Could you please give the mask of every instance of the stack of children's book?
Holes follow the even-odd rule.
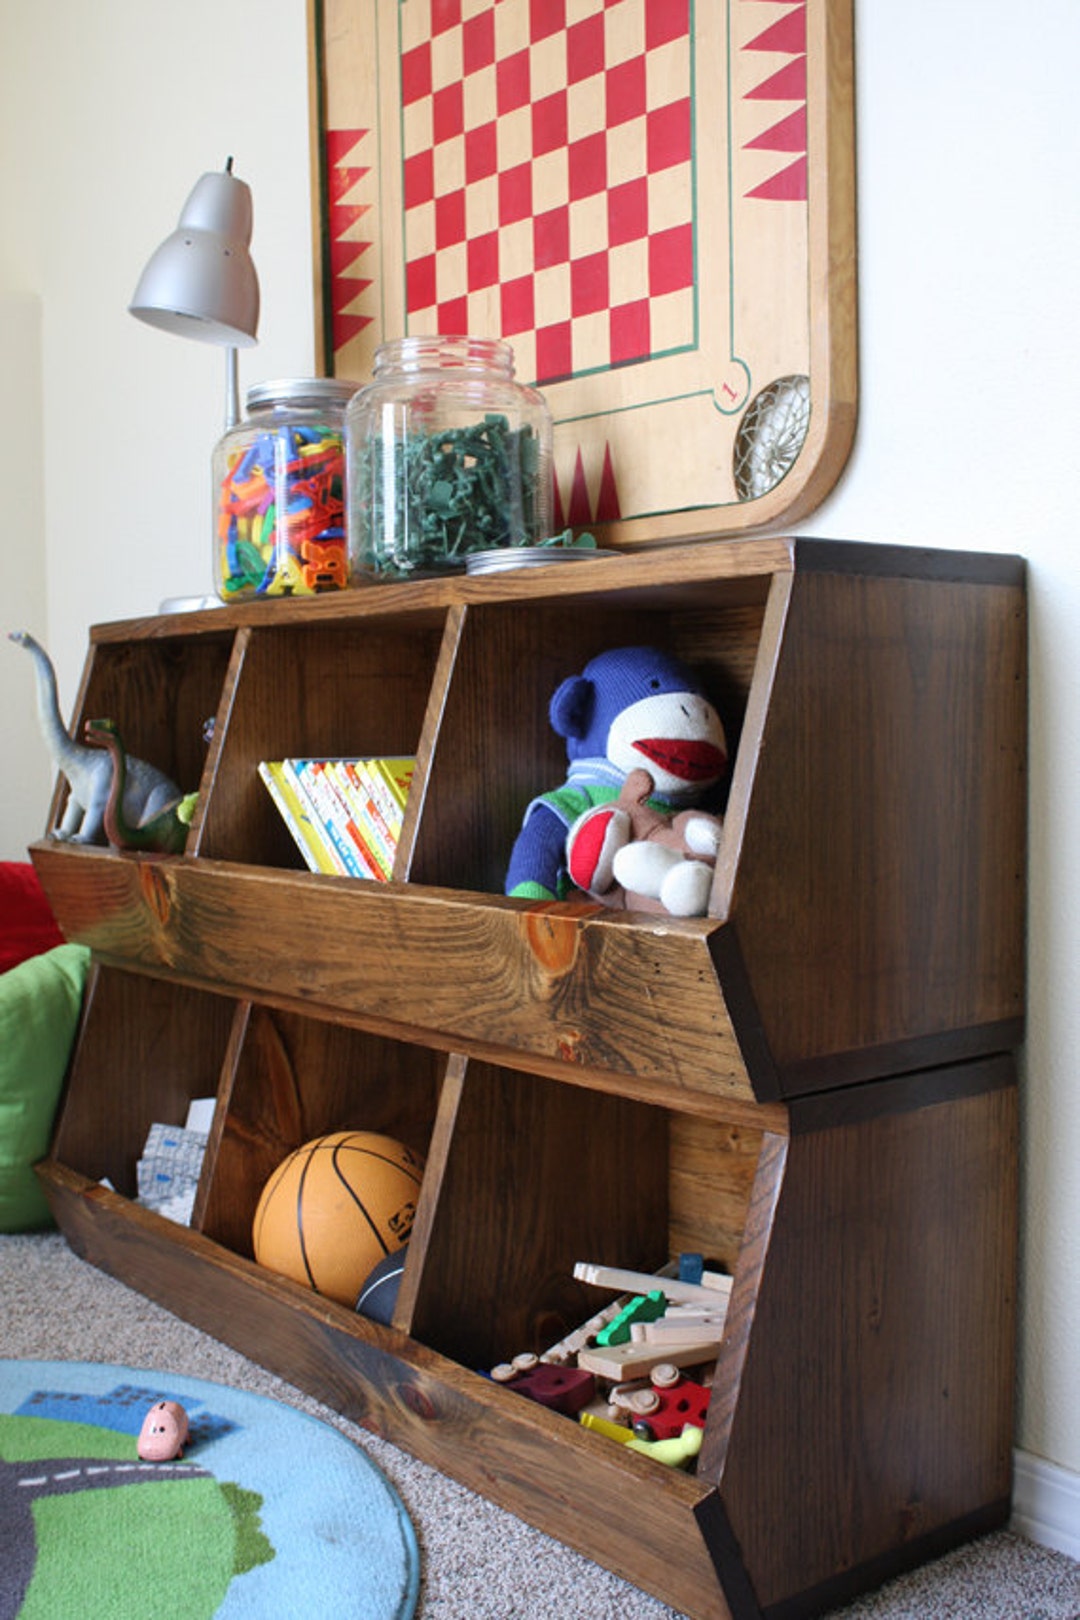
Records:
[[[310,870],[386,881],[390,878],[416,759],[410,755],[359,759],[339,758],[327,759],[295,758],[259,762],[259,773]]]

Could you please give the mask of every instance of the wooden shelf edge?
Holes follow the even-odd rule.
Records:
[[[793,565],[793,540],[772,535],[745,539],[711,537],[650,550],[639,549],[615,558],[597,559],[567,567],[532,568],[480,576],[457,574],[434,579],[372,585],[305,598],[254,601],[187,613],[104,622],[91,627],[91,641],[97,643],[221,632],[241,625],[270,626],[308,622],[321,624],[340,619],[394,616],[396,623],[441,614],[454,605],[579,598],[617,590],[655,590],[659,586],[739,583],[790,571]]]
[[[65,936],[90,946],[103,961],[142,972],[165,974],[236,997],[307,1004],[314,1016],[371,1019],[407,1038],[456,1050],[490,1050],[551,1064],[569,1079],[591,1069],[637,1082],[659,1101],[756,1103],[707,945],[716,920],[632,917],[592,905],[545,905],[424,887],[361,882],[184,857],[162,860],[44,842],[31,846],[31,856]],[[658,984],[680,1005],[677,1042],[655,1010]]]
[[[700,1503],[713,1493],[709,1483],[630,1454],[482,1378],[391,1329],[368,1321],[257,1266],[186,1227],[167,1221],[51,1158],[36,1167],[57,1223],[75,1254],[324,1403],[477,1491],[541,1530],[700,1620],[731,1620],[695,1516]]]

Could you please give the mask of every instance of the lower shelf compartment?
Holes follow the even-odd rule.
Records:
[[[38,1170],[58,1223],[77,1254],[299,1387],[697,1620],[808,1620],[949,1546],[1007,1519],[1015,1362],[1018,1106],[1015,1067],[1006,1054],[881,1082],[724,1118],[533,1072],[514,1063],[439,1051],[352,1024],[97,963],[50,1155]],[[498,1363],[549,1347],[607,1302],[572,1274],[578,1259],[654,1273],[669,1257],[693,1251],[733,1275],[697,1472],[683,1475],[537,1406],[485,1376]],[[326,1130],[383,1129],[427,1157],[392,1328],[356,1315],[347,1289],[339,1304],[255,1263],[253,1229],[259,1191],[281,1157]],[[135,1202],[135,1158],[151,1122],[177,1123],[189,1101],[210,1095],[216,1106],[190,1228]]]
[[[409,1334],[371,1322],[256,1265],[213,1239],[144,1209],[53,1157],[37,1167],[56,1219],[77,1254],[322,1401],[697,1620],[810,1620],[957,1544],[1006,1523],[1009,1511],[1014,1343],[1017,1096],[1012,1064],[1004,1058],[916,1080],[900,1078],[870,1111],[860,1098],[851,1114],[831,1122],[795,1119],[791,1138],[767,1137],[760,1154],[697,1474],[685,1476],[536,1406]]]
[[[58,1223],[76,1254],[343,1414],[394,1443],[697,1620],[733,1620],[698,1515],[715,1493],[709,1483],[632,1454],[522,1399],[399,1333],[368,1321],[265,1271],[188,1228],[176,1226],[50,1159],[38,1171]]]

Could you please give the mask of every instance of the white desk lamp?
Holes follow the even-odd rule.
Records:
[[[255,345],[259,313],[259,282],[249,250],[253,216],[251,192],[247,184],[233,175],[231,156],[223,171],[204,174],[193,189],[181,213],[177,229],[157,248],[143,271],[129,307],[131,314],[151,325],[195,340],[226,346],[226,429],[239,421],[237,348]]]

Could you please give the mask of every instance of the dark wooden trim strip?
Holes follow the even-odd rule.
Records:
[[[886,576],[1010,586],[1022,585],[1025,578],[1025,560],[1012,554],[964,552],[891,543],[873,543],[799,537],[795,542],[796,571]]]
[[[871,1085],[859,1085],[792,1099],[788,1105],[791,1135],[805,1135],[819,1130],[854,1124],[937,1104],[951,1102],[1016,1084],[1015,1063],[1009,1053],[999,1053],[969,1063],[929,1069],[916,1073],[900,1075]]]
[[[861,1594],[879,1587],[973,1539],[1003,1527],[1008,1522],[1011,1506],[1010,1499],[1006,1497],[941,1526],[907,1543],[835,1576],[813,1588],[769,1606],[762,1612],[763,1620],[810,1620],[847,1604]]]
[[[900,1041],[865,1047],[843,1053],[809,1058],[783,1066],[777,1073],[778,1096],[793,1100],[816,1092],[831,1091],[889,1074],[913,1073],[1015,1050],[1023,1043],[1025,1028],[1023,1017],[988,1022],[956,1030],[945,1030]]]
[[[745,965],[743,955],[734,926],[728,922],[708,936],[707,944],[723,993],[724,1000],[754,1094],[759,1103],[771,1103],[783,1100],[784,1092]]]
[[[731,1526],[725,1506],[719,1494],[715,1492],[695,1505],[693,1512],[713,1564],[733,1620],[763,1620],[763,1614],[742,1558],[740,1548]]]

